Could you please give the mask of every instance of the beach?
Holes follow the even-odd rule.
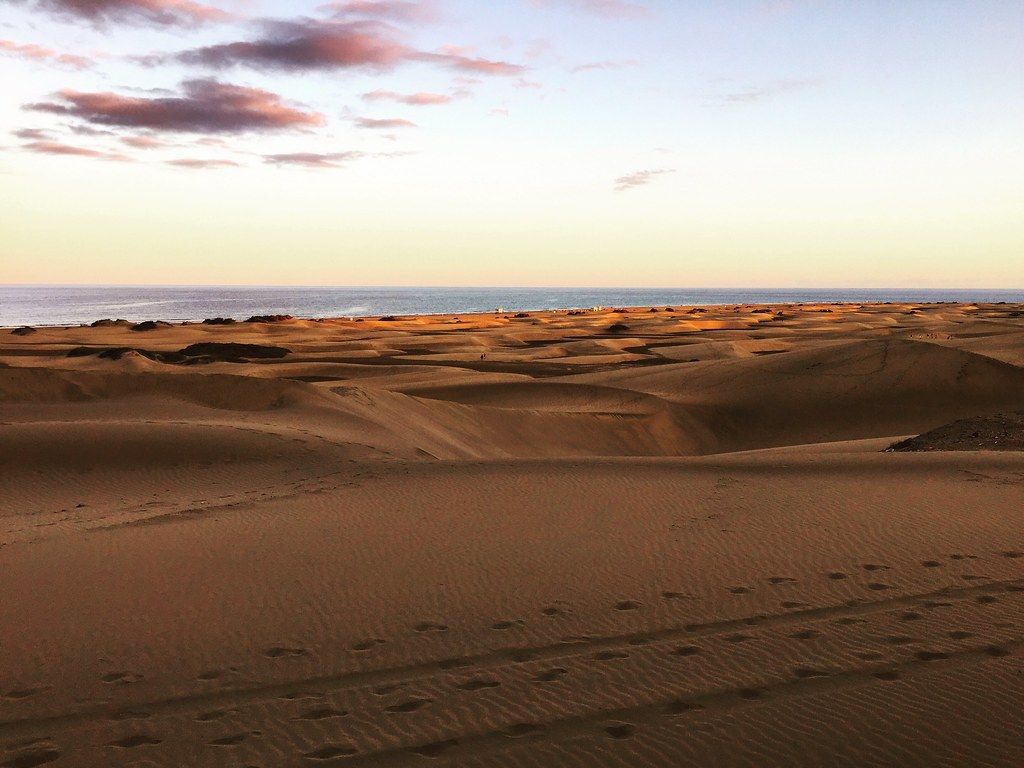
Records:
[[[1024,764],[1024,451],[1024,304],[845,303],[651,307],[311,320],[281,316],[175,324],[108,320],[84,326],[0,330],[0,767],[113,766],[1013,766]]]

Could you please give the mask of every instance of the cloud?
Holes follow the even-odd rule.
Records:
[[[386,90],[376,90],[361,95],[365,101],[391,101],[411,106],[420,106],[444,104],[452,101],[454,97],[443,94],[423,92],[409,94],[403,94]]]
[[[262,70],[301,71],[363,68],[389,70],[401,63],[416,61],[435,64],[459,71],[482,74],[509,75],[522,73],[526,68],[511,63],[467,56],[459,49],[450,48],[437,52],[418,51],[399,42],[394,27],[376,20],[330,21],[300,19],[287,21],[271,20],[262,22],[263,33],[254,40],[230,42],[186,50],[175,54],[142,57],[140,61],[145,64],[158,64],[168,60],[220,69],[240,65]]]
[[[804,79],[806,80],[782,80],[762,86],[752,87],[737,91],[717,95],[712,98],[719,104],[752,104],[761,102],[776,96],[815,86],[817,81]]]
[[[121,138],[121,142],[133,148],[146,150],[151,149],[158,149],[168,146],[167,143],[149,136],[126,136]]]
[[[616,70],[623,69],[637,65],[638,61],[634,59],[626,60],[608,60],[586,63],[574,66],[570,71],[573,73],[598,70]]]
[[[385,69],[392,67],[411,53],[410,49],[395,40],[388,26],[374,21],[330,22],[306,19],[298,21],[264,21],[264,34],[254,40],[218,44],[184,51],[171,57],[181,62],[218,68],[245,65],[258,69],[296,70],[335,69],[366,67]]]
[[[121,154],[96,150],[70,145],[55,141],[43,140],[36,140],[22,145],[22,149],[36,153],[67,156],[77,156],[116,161],[131,161],[128,157]]]
[[[166,164],[176,167],[191,169],[208,169],[232,167],[239,167],[238,163],[230,160],[218,159],[184,158],[180,159],[174,159],[166,161]]]
[[[405,119],[394,118],[378,119],[359,117],[354,119],[354,123],[358,128],[371,129],[389,129],[419,127],[414,123]]]
[[[208,22],[229,20],[233,15],[214,7],[189,0],[26,0],[38,8],[69,20],[82,19],[98,24],[113,22],[167,26],[193,26]]]
[[[409,0],[343,0],[320,6],[319,11],[331,11],[336,18],[361,17],[387,20],[410,23],[421,23],[435,21],[441,17],[435,3],[423,0],[416,2]]]
[[[611,18],[626,19],[635,19],[647,17],[651,12],[647,6],[626,0],[530,0],[535,7],[542,7],[563,6],[600,16]]]
[[[82,69],[92,66],[94,62],[87,57],[57,52],[51,49],[34,44],[19,44],[9,40],[0,40],[0,52],[30,60],[54,63],[76,69]]]
[[[24,128],[12,131],[12,135],[20,139],[27,141],[47,140],[49,137],[49,132],[43,129],[29,128]]]
[[[347,151],[334,153],[320,153],[306,152],[264,155],[264,162],[280,166],[287,165],[311,168],[338,168],[347,161],[364,157],[364,153],[356,151]]]
[[[527,71],[524,66],[501,61],[470,57],[457,53],[442,52],[438,53],[419,52],[407,56],[412,60],[438,64],[458,71],[486,75],[516,75]]]
[[[64,90],[58,94],[59,101],[25,105],[25,109],[75,117],[90,124],[173,132],[234,133],[302,128],[321,125],[325,121],[321,114],[286,106],[278,95],[261,89],[238,86],[209,79],[182,82],[183,95],[151,98],[125,96],[108,92],[92,93]]]
[[[674,172],[674,169],[654,169],[650,170],[643,170],[622,176],[616,179],[614,183],[615,187],[615,191],[625,191],[648,184],[657,176]]]

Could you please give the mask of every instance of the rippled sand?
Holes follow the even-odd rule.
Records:
[[[978,417],[1024,410],[1024,313],[1013,305],[846,305],[643,309],[601,312],[164,326],[137,331],[123,324],[0,335],[0,766],[865,766],[1020,766],[1024,759],[1024,454],[989,439],[991,423],[1014,430],[1019,418],[977,422]],[[966,419],[918,452],[886,452],[898,440]]]

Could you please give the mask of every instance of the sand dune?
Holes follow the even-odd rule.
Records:
[[[117,324],[0,335],[0,572],[0,766],[824,766],[1017,766],[1024,763],[1020,715],[1024,701],[1024,454],[1008,435],[1024,403],[1023,320],[1007,305],[851,305],[720,308],[418,318],[163,325],[142,332]],[[243,348],[203,347],[202,361],[170,362],[166,356],[200,343],[272,346],[288,350],[282,357],[245,356]],[[81,347],[144,350],[104,358],[68,352]],[[922,451],[887,452],[892,442],[921,433]]]

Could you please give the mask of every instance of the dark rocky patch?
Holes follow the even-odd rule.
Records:
[[[952,422],[920,435],[891,445],[887,450],[892,452],[955,451],[1024,451],[1024,412],[1011,413],[969,418]]]

